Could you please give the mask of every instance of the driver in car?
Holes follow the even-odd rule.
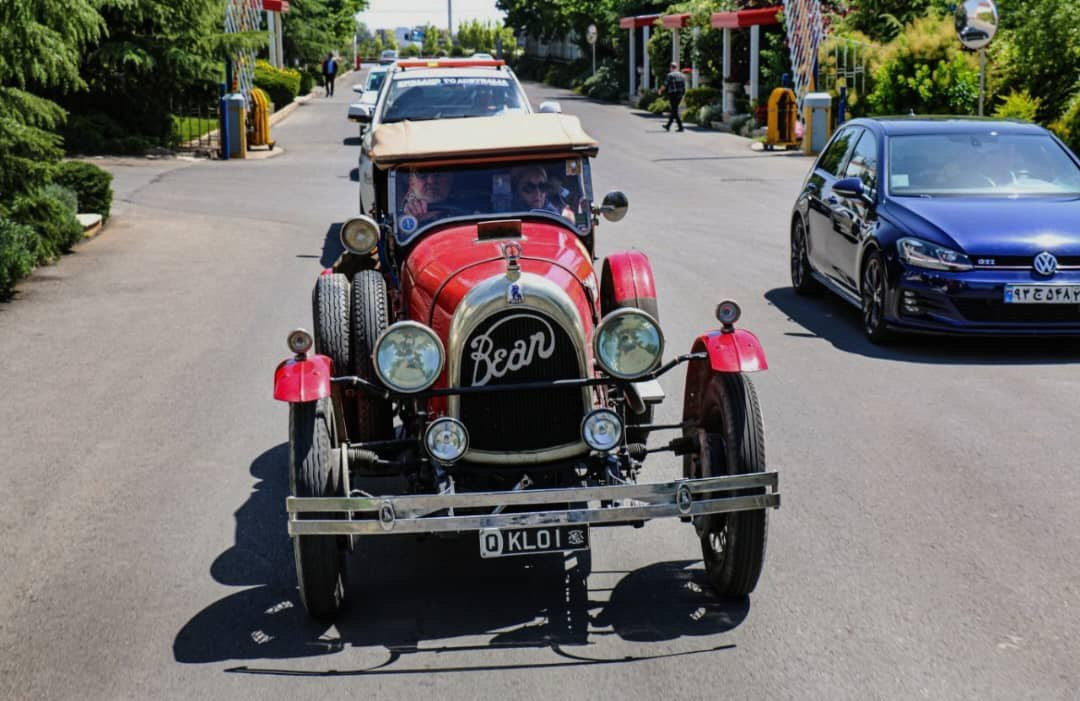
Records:
[[[400,208],[402,214],[414,217],[418,223],[425,223],[436,218],[456,216],[467,213],[465,208],[450,202],[454,180],[454,174],[448,171],[430,170],[411,170],[408,175],[408,187]]]

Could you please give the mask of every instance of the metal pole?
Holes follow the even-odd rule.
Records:
[[[453,43],[453,35],[452,12],[452,0],[447,0],[448,26],[448,30],[450,34],[451,42],[451,46]]]
[[[629,95],[632,99],[637,93],[636,70],[635,28],[631,27],[628,31],[629,41]]]
[[[751,27],[750,58],[750,85],[751,83],[750,98],[756,107],[759,98],[759,72],[760,50],[760,25],[754,25]]]
[[[643,90],[650,90],[652,82],[650,59],[648,48],[650,37],[650,28],[647,24],[643,29]]]
[[[591,44],[592,52],[592,75],[595,76],[596,72],[595,49],[595,42]]]
[[[980,49],[979,52],[980,65],[979,84],[979,101],[978,114],[980,117],[984,115],[984,90],[986,63],[985,49]]]

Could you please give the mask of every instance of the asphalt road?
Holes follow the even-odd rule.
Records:
[[[297,597],[285,521],[287,409],[271,400],[271,377],[290,328],[310,323],[310,288],[321,265],[336,251],[332,224],[355,212],[356,128],[344,120],[350,75],[334,99],[316,99],[274,129],[284,155],[246,162],[111,161],[120,202],[105,233],[23,284],[14,302],[0,305],[0,478],[5,503],[0,528],[0,698],[714,698],[1076,698],[1080,691],[1080,484],[1076,477],[1080,383],[1076,343],[914,340],[883,350],[861,340],[856,311],[835,300],[799,300],[787,283],[787,225],[790,207],[810,161],[796,155],[751,153],[745,140],[709,132],[665,133],[656,117],[546,89],[530,88],[535,102],[555,96],[603,144],[593,174],[597,191],[620,187],[630,196],[630,214],[598,232],[600,252],[639,247],[653,260],[670,354],[688,348],[720,299],[735,298],[767,351],[771,370],[754,378],[764,407],[769,465],[781,472],[782,509],[770,515],[768,563],[757,591],[746,600],[717,600],[706,588],[692,530],[676,522],[594,531],[593,572],[586,591],[567,592],[551,564],[480,560],[474,541],[381,541],[353,564],[350,611],[330,629],[308,622]],[[661,420],[678,419],[682,377],[672,373]],[[645,469],[648,480],[678,474],[676,460],[661,457]]]

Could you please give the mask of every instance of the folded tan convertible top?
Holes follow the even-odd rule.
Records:
[[[372,136],[372,159],[377,167],[385,169],[401,163],[453,159],[572,152],[595,155],[599,144],[584,132],[577,117],[558,114],[523,114],[493,117],[397,122],[379,126]]]

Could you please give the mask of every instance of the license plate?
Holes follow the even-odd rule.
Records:
[[[571,525],[535,527],[513,527],[497,529],[487,529],[479,531],[480,553],[482,558],[489,558],[582,550],[589,549],[589,527],[584,525]]]
[[[1004,292],[1004,302],[1008,304],[1080,304],[1080,285],[1005,285]]]

